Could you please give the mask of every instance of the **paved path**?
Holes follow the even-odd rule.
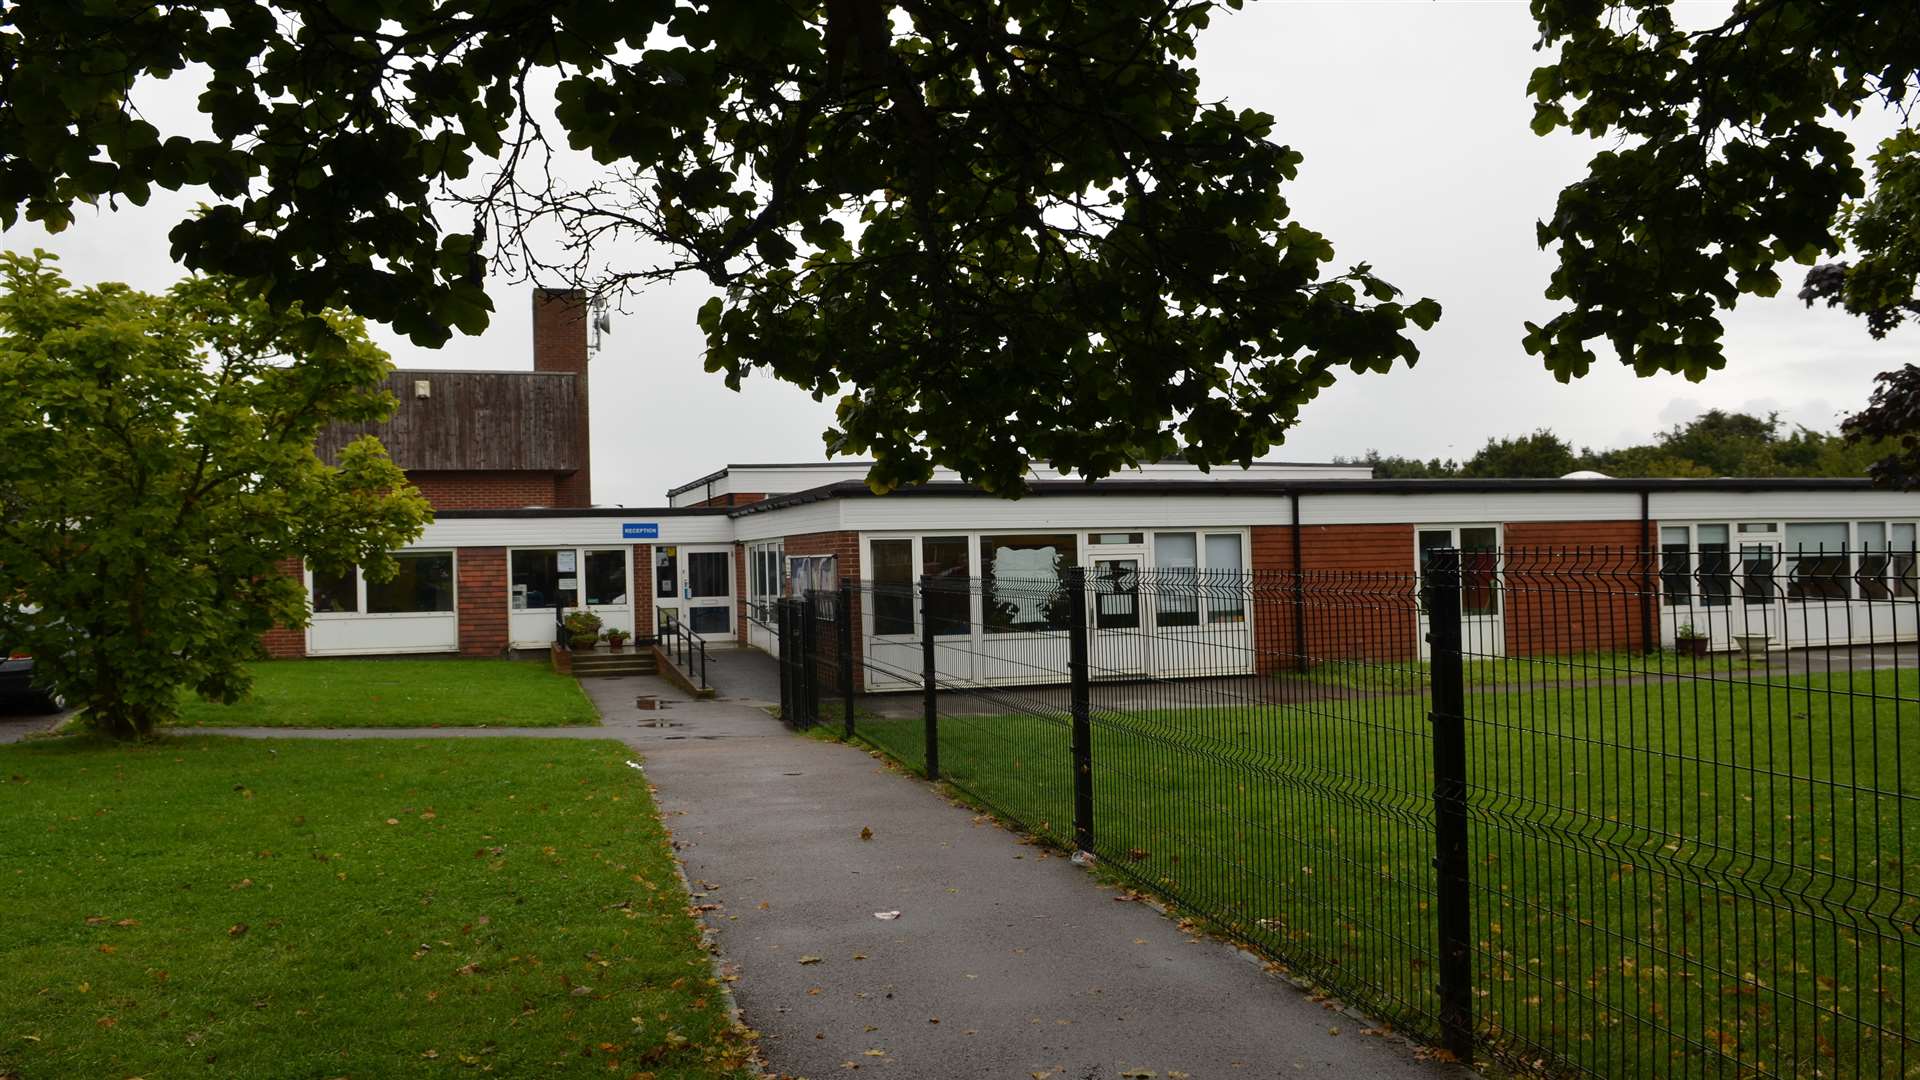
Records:
[[[779,1075],[820,1080],[859,1073],[906,1080],[969,1078],[1116,1080],[1129,1076],[1259,1079],[1302,1076],[1431,1079],[1466,1075],[1457,1069],[1417,1061],[1407,1043],[1359,1034],[1367,1023],[1323,1007],[1230,947],[1183,934],[1174,922],[1143,904],[1122,901],[1064,858],[1028,845],[854,748],[793,735],[745,698],[690,702],[662,679],[633,677],[582,681],[607,722],[600,728],[464,729],[203,729],[194,733],[322,739],[498,737],[618,738],[641,753],[696,896],[715,935],[746,1022],[763,1034],[765,1053]],[[664,708],[641,711],[633,700],[656,694]]]

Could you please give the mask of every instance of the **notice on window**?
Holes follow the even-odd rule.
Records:
[[[563,577],[558,579],[557,584],[557,588],[561,590],[568,590],[577,588],[577,578],[573,577]]]
[[[557,552],[557,571],[561,573],[569,573],[577,571],[576,560],[577,554],[575,550],[565,549]],[[568,587],[564,585],[560,587]]]

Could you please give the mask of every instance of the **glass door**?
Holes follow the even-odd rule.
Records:
[[[709,638],[732,636],[734,612],[733,551],[731,546],[662,545],[654,548],[654,577],[656,620],[663,628],[671,616],[696,633]]]
[[[1128,552],[1100,550],[1092,556],[1088,587],[1091,609],[1089,644],[1090,676],[1095,679],[1140,675],[1145,673],[1147,653],[1140,593],[1140,574],[1144,560],[1144,550]]]
[[[1462,624],[1462,648],[1469,656],[1498,656],[1504,654],[1504,634],[1499,575],[1499,529],[1495,526],[1421,528],[1417,535],[1417,566],[1424,582],[1431,552],[1448,547],[1459,548]],[[1422,659],[1428,658],[1430,650],[1429,633],[1430,628],[1423,590],[1423,600],[1418,621],[1418,649]]]
[[[1783,568],[1781,544],[1775,540],[1755,540],[1741,539],[1734,577],[1738,595],[1729,612],[1729,646],[1742,647],[1741,637],[1762,637],[1774,644],[1785,644],[1781,636],[1785,620],[1786,579]]]

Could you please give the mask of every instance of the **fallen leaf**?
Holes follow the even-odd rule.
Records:
[[[430,1049],[422,1053],[422,1057],[430,1060],[433,1059],[437,1059],[438,1055],[437,1050]]]
[[[862,827],[860,834],[860,838],[864,841],[868,841],[872,840],[874,835],[872,831],[869,827]]]
[[[1150,1080],[1158,1075],[1153,1071],[1145,1069],[1134,1069],[1121,1072],[1119,1075],[1125,1080]]]
[[[901,912],[897,910],[888,911],[874,912],[874,918],[889,921],[897,919],[901,916]]]
[[[248,932],[249,928],[248,924],[242,923],[237,923],[230,927],[228,931],[229,936],[236,938],[244,935]]]
[[[592,994],[592,987],[583,985],[574,988],[571,992],[571,996],[576,997],[583,997]]]
[[[385,823],[391,826],[400,824],[398,818],[388,818]]]
[[[883,1049],[877,1048],[872,1048],[863,1051],[863,1055],[870,1057],[885,1057],[887,1052]]]
[[[796,961],[800,964],[805,965],[817,964],[823,962],[824,957],[813,955],[803,955]]]

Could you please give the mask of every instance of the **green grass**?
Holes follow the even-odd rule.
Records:
[[[590,1076],[747,1077],[745,1040],[732,1027],[643,777],[624,764],[629,752],[612,741],[505,739],[320,742],[187,737],[128,747],[75,738],[0,749],[0,909],[0,1075],[37,1078]]]
[[[553,673],[544,661],[474,660],[309,659],[257,662],[249,665],[255,683],[248,699],[226,706],[184,694],[177,723],[186,726],[359,727],[547,727],[598,724],[598,714],[574,678]]]
[[[1897,1032],[1920,1032],[1920,931],[1920,676],[1911,671],[1766,683],[1707,678],[1477,693],[1467,702],[1474,1007],[1483,1032],[1496,1031],[1508,1064],[1562,1059],[1604,1075],[1902,1076],[1920,1074],[1920,1048],[1902,1044]],[[1096,712],[1092,728],[1096,847],[1104,862],[1346,997],[1430,1037],[1437,998],[1431,730],[1422,696],[1385,694],[1278,706]],[[1072,842],[1071,763],[1065,717],[942,715],[941,773],[964,792],[1042,836]],[[918,768],[920,720],[861,719],[860,737]]]

